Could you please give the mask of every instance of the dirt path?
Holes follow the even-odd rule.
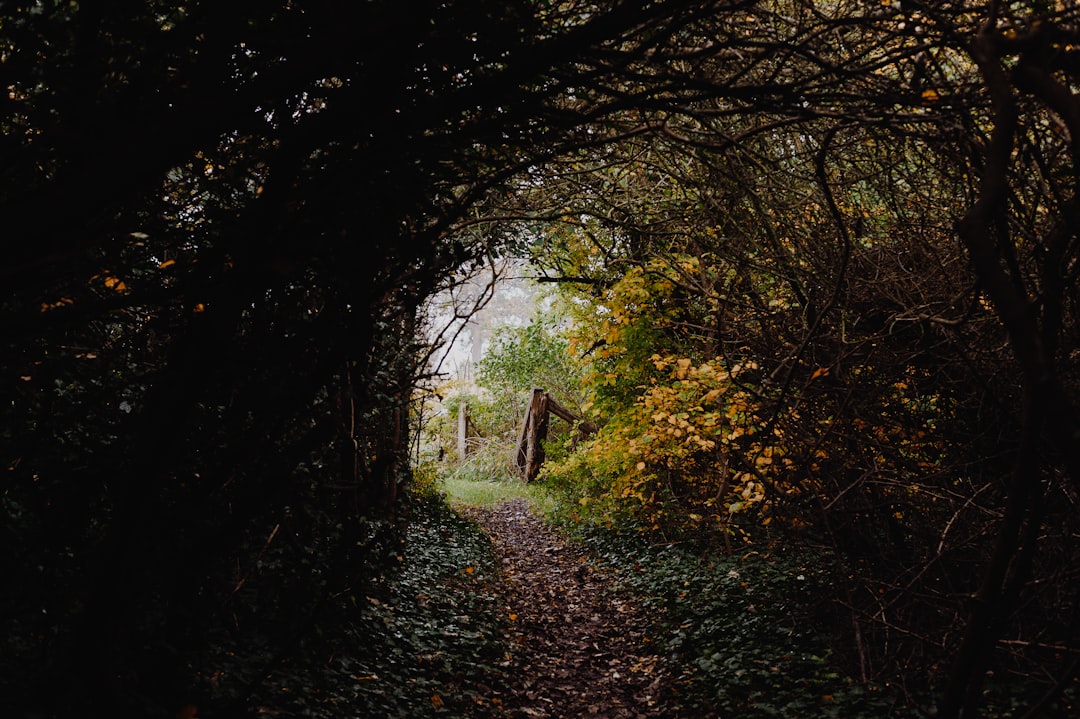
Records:
[[[665,716],[659,695],[665,679],[655,656],[648,654],[645,637],[646,617],[605,573],[595,568],[585,552],[563,541],[529,512],[526,502],[517,499],[490,510],[472,509],[468,512],[491,536],[504,578],[506,610],[512,621],[512,657],[507,661],[505,685],[498,694],[510,717],[533,718],[594,717],[598,719],[648,719]]]

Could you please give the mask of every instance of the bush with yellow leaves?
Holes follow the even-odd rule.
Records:
[[[759,369],[754,362],[727,367],[722,357],[695,364],[691,358],[653,354],[647,384],[642,385],[632,406],[614,416],[593,439],[560,463],[546,469],[545,476],[563,484],[571,483],[583,489],[582,505],[591,505],[595,514],[614,516],[630,514],[657,531],[687,529],[728,532],[734,529],[733,515],[754,513],[767,523],[769,488],[783,486],[779,474],[790,465],[779,431],[764,435],[751,387],[744,381]]]

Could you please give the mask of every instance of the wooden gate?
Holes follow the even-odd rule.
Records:
[[[542,443],[547,437],[549,417],[552,414],[578,427],[579,436],[584,437],[597,431],[596,426],[582,419],[560,404],[543,389],[534,388],[524,419],[516,453],[516,462],[524,480],[529,483],[535,479],[544,461],[544,451]]]

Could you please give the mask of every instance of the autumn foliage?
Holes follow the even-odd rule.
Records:
[[[0,15],[0,204],[5,224],[0,408],[3,674],[22,691],[9,701],[24,716],[175,714],[214,698],[227,716],[249,707],[269,676],[337,618],[350,597],[394,565],[407,517],[417,387],[431,379],[420,318],[425,300],[499,255],[530,256],[538,278],[561,287],[570,353],[597,436],[549,454],[548,481],[572,498],[577,515],[724,552],[813,547],[832,561],[835,651],[856,683],[890,682],[908,703],[949,719],[1019,715],[1076,706],[1080,441],[1080,17],[1070,2],[719,0],[457,2],[64,3],[12,0]]]

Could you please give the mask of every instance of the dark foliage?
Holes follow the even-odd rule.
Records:
[[[423,353],[416,343],[416,308],[460,266],[483,256],[504,239],[496,226],[471,227],[510,174],[564,148],[594,141],[578,130],[585,116],[553,101],[577,77],[599,82],[601,56],[662,40],[668,4],[620,3],[606,9],[505,2],[313,2],[76,3],[6,2],[0,8],[0,210],[4,215],[2,421],[3,647],[0,670],[13,689],[5,698],[14,715],[171,714],[189,701],[192,656],[237,641],[267,660],[267,673],[331,614],[332,599],[375,580],[388,547],[395,546],[407,478],[407,409]]]
[[[748,337],[731,338],[729,314],[708,328],[712,352],[776,358],[773,427],[805,405],[806,426],[785,427],[794,442],[831,453],[820,484],[794,477],[836,508],[826,534],[858,564],[893,567],[889,612],[849,601],[852,616],[888,636],[884,617],[903,616],[910,631],[928,581],[950,582],[933,627],[948,626],[943,717],[975,716],[986,674],[1001,636],[1025,648],[1014,669],[1043,679],[1048,704],[1076,677],[1075,640],[1075,511],[1078,468],[1077,329],[1078,16],[1067,4],[955,2],[817,6],[809,2],[482,2],[77,2],[13,1],[0,4],[0,208],[4,219],[0,415],[3,673],[14,715],[171,714],[191,702],[194,657],[238,641],[266,660],[266,668],[224,692],[241,704],[325,622],[334,621],[335,599],[373,583],[396,554],[405,514],[409,403],[425,354],[417,339],[417,308],[456,271],[520,240],[507,221],[561,218],[574,200],[597,198],[582,170],[621,139],[654,137],[712,163],[700,204],[724,238],[757,221],[763,232],[729,254],[730,279],[705,289],[764,319]],[[956,447],[990,455],[968,470],[957,453],[944,457],[950,483],[942,503],[915,501],[902,519],[882,491],[901,492],[922,456],[886,477],[877,463],[890,441],[863,431],[883,388],[908,377],[922,382],[920,397],[947,398]],[[684,228],[650,215],[643,221],[603,196],[596,224],[643,264]],[[848,204],[869,169],[878,187],[905,187],[914,201],[888,209],[896,221],[877,256]],[[816,200],[805,226],[806,265],[792,264],[764,218],[785,216],[803,196]],[[786,310],[768,312],[760,290],[744,285],[767,242],[777,263],[762,291],[787,286]],[[806,161],[764,205],[750,180],[778,183],[792,165],[768,159],[781,135]],[[693,291],[678,295],[672,317],[684,325],[705,305]],[[867,134],[910,154],[859,156]],[[728,177],[724,152],[747,158],[742,177]],[[1022,631],[1025,607],[1047,621],[1032,635]],[[616,264],[590,280],[598,290],[626,269]],[[841,371],[857,363],[881,372],[855,380]],[[927,207],[941,214],[929,226],[918,217]],[[737,196],[741,210],[717,211]],[[917,272],[919,293],[903,286]],[[977,566],[978,580],[955,578]]]

